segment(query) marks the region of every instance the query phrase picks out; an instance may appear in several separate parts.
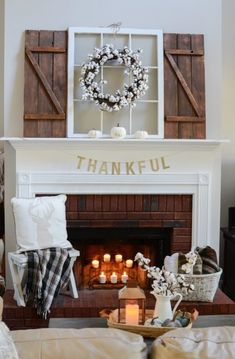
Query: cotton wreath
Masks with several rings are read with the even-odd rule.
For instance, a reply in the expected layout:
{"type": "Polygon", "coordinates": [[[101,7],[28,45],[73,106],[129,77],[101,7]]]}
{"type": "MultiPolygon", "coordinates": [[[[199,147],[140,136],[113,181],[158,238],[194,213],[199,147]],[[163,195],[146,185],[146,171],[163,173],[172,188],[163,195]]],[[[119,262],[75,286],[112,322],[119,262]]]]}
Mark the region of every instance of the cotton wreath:
{"type": "Polygon", "coordinates": [[[148,68],[143,67],[138,55],[143,51],[139,49],[135,52],[125,46],[122,50],[115,49],[112,44],[107,44],[101,48],[95,48],[93,54],[88,56],[89,62],[82,64],[81,73],[80,84],[84,93],[81,99],[94,101],[97,106],[99,106],[100,110],[109,112],[118,111],[124,107],[130,105],[131,107],[135,106],[135,101],[144,95],[148,87],[148,68]],[[124,84],[124,88],[122,91],[116,90],[115,94],[103,94],[103,84],[107,84],[107,81],[102,80],[98,82],[95,81],[96,76],[100,73],[100,68],[108,62],[112,62],[113,64],[124,65],[126,68],[125,73],[131,77],[132,81],[129,85],[124,84]]]}

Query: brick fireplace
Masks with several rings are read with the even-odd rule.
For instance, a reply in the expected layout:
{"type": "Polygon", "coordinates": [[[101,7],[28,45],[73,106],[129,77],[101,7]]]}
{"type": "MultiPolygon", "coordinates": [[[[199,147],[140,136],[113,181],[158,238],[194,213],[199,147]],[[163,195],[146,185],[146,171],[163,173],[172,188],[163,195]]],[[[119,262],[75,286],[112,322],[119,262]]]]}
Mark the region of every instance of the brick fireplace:
{"type": "Polygon", "coordinates": [[[66,208],[67,212],[68,236],[74,247],[80,250],[81,256],[76,265],[76,277],[80,288],[116,288],[123,285],[121,281],[121,274],[125,271],[130,279],[136,280],[144,289],[147,285],[145,276],[135,263],[132,268],[127,268],[124,260],[134,260],[136,252],[142,252],[145,256],[150,258],[153,265],[162,266],[164,257],[175,252],[186,252],[191,249],[192,231],[192,195],[154,195],[150,194],[140,195],[100,195],[68,195],[66,208]],[[105,285],[99,285],[98,277],[101,271],[105,272],[108,277],[105,285]],[[118,282],[114,285],[110,285],[110,275],[114,270],[118,276],[118,282]],[[103,263],[103,255],[108,252],[111,256],[110,263],[103,263]],[[119,252],[123,257],[122,263],[115,263],[114,257],[119,252]],[[93,259],[99,260],[99,269],[92,268],[91,263],[93,259]]]}
{"type": "MultiPolygon", "coordinates": [[[[12,139],[5,144],[6,152],[6,180],[8,184],[6,191],[6,251],[15,250],[14,227],[10,199],[15,196],[27,198],[42,194],[49,195],[61,193],[67,194],[67,214],[69,235],[75,246],[81,246],[81,260],[85,260],[80,266],[86,265],[95,254],[101,258],[106,248],[96,241],[97,254],[90,244],[86,257],[82,259],[87,237],[93,243],[99,232],[99,242],[103,238],[107,242],[113,228],[115,233],[113,242],[128,241],[125,250],[118,247],[115,251],[123,250],[123,256],[133,258],[138,248],[145,249],[146,255],[156,253],[152,259],[154,264],[161,265],[164,255],[179,251],[187,252],[191,247],[211,245],[219,252],[220,180],[220,157],[219,142],[208,140],[176,140],[142,141],[78,140],[66,139],[12,139]],[[79,158],[87,158],[84,163],[97,163],[96,168],[100,168],[100,163],[121,163],[121,170],[126,162],[134,169],[151,159],[164,158],[164,166],[154,170],[147,166],[140,172],[136,170],[132,172],[121,171],[117,174],[100,173],[79,165],[79,158]],[[126,234],[131,235],[140,243],[139,247],[132,246],[132,238],[127,238],[126,234]],[[158,248],[155,252],[149,244],[154,236],[156,238],[154,246],[158,248]],[[148,234],[145,248],[141,247],[144,242],[144,233],[148,234]],[[87,233],[83,240],[84,230],[87,233]]],[[[81,271],[78,264],[78,285],[83,286],[79,272],[81,271]]],[[[11,281],[7,269],[7,284],[11,288],[11,281]]]]}
{"type": "MultiPolygon", "coordinates": [[[[160,265],[165,255],[179,250],[185,252],[192,247],[210,245],[219,252],[220,194],[220,179],[221,167],[219,141],[209,140],[174,140],[144,141],[126,140],[122,141],[104,140],[78,140],[66,139],[12,139],[5,143],[6,165],[6,180],[8,184],[5,194],[6,226],[5,236],[6,252],[15,250],[15,240],[14,225],[10,200],[14,196],[27,198],[42,194],[49,195],[61,193],[67,194],[67,218],[69,239],[81,250],[81,257],[76,266],[76,274],[81,294],[77,300],[66,296],[60,296],[53,307],[52,316],[62,317],[85,316],[97,316],[103,307],[112,309],[117,307],[117,288],[108,290],[93,287],[95,283],[91,281],[92,291],[84,283],[83,273],[95,256],[102,260],[104,252],[109,252],[114,263],[115,252],[121,252],[124,260],[128,258],[133,259],[135,252],[139,249],[150,258],[153,264],[160,265]],[[133,164],[133,168],[138,168],[138,163],[142,164],[153,158],[165,158],[164,165],[153,172],[148,166],[143,171],[125,172],[114,175],[108,173],[99,173],[100,163],[106,163],[109,167],[113,162],[121,163],[121,168],[125,167],[125,163],[133,164]],[[92,163],[97,163],[96,171],[78,166],[78,157],[92,159],[92,163]]],[[[16,306],[12,298],[12,285],[7,265],[6,276],[9,296],[8,317],[15,318],[20,310],[25,319],[24,326],[29,326],[33,316],[32,311],[28,312],[29,307],[24,311],[16,306]]],[[[225,298],[218,296],[215,305],[200,305],[199,312],[203,314],[229,312],[231,303],[225,298]],[[226,306],[220,306],[226,301],[226,306]]],[[[154,301],[153,295],[147,294],[147,307],[152,308],[154,301]]],[[[195,307],[196,303],[190,303],[189,308],[195,307]]],[[[22,319],[16,326],[22,326],[22,319]]]]}

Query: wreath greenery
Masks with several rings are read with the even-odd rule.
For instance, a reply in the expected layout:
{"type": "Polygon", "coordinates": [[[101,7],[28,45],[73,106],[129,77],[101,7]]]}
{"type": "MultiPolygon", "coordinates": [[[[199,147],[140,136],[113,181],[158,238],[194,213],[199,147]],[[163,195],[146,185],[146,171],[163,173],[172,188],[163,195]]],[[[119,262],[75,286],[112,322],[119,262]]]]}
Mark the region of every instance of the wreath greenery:
{"type": "Polygon", "coordinates": [[[114,45],[107,44],[101,48],[95,48],[93,55],[88,55],[89,62],[82,65],[81,73],[80,84],[84,93],[82,98],[85,100],[92,100],[99,106],[100,110],[109,112],[118,111],[124,107],[130,105],[131,107],[135,106],[135,101],[142,96],[143,96],[148,88],[148,69],[142,65],[138,55],[143,51],[139,49],[135,52],[126,47],[125,46],[122,50],[114,49],[114,45]],[[101,66],[105,65],[106,63],[111,61],[115,64],[123,65],[128,68],[124,72],[131,76],[132,82],[130,85],[124,84],[124,88],[122,91],[116,90],[115,94],[104,94],[102,85],[108,83],[102,79],[99,83],[95,81],[95,77],[99,74],[101,66]]]}

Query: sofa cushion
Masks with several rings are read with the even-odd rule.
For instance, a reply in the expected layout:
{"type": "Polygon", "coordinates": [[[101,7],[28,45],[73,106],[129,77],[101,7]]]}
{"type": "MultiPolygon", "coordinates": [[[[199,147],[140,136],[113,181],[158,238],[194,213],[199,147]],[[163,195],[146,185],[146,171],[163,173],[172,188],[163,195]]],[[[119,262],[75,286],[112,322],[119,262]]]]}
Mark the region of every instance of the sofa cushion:
{"type": "Polygon", "coordinates": [[[19,355],[19,359],[30,359],[34,358],[47,359],[78,359],[118,359],[122,358],[129,359],[140,359],[145,357],[146,353],[145,348],[146,346],[143,340],[142,336],[116,329],[106,328],[65,329],[55,329],[49,328],[45,329],[21,330],[11,332],[15,344],[19,355]]]}
{"type": "Polygon", "coordinates": [[[172,358],[191,359],[230,359],[234,357],[235,345],[235,327],[212,327],[208,328],[202,328],[188,329],[182,328],[171,331],[158,338],[153,342],[151,350],[152,350],[152,355],[151,359],[168,359],[172,358]]]}
{"type": "Polygon", "coordinates": [[[57,196],[48,196],[32,198],[12,198],[11,202],[12,204],[15,222],[16,234],[16,239],[19,251],[25,251],[55,247],[66,248],[71,248],[71,244],[67,239],[66,221],[65,212],[65,207],[66,195],[59,195],[57,196]]]}

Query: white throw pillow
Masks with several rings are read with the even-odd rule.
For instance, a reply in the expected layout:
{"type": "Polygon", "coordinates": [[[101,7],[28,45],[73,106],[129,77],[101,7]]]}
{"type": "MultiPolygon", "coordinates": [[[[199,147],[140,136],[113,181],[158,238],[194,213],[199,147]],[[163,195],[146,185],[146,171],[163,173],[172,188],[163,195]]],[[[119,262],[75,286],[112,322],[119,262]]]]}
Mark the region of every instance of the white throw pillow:
{"type": "Polygon", "coordinates": [[[66,248],[72,248],[71,244],[67,239],[65,208],[65,204],[67,197],[64,195],[57,195],[59,196],[37,197],[28,199],[22,198],[13,198],[11,201],[14,215],[16,232],[16,239],[19,252],[40,249],[55,247],[66,248]]]}

